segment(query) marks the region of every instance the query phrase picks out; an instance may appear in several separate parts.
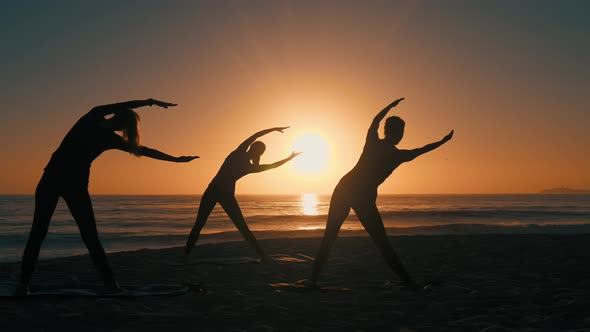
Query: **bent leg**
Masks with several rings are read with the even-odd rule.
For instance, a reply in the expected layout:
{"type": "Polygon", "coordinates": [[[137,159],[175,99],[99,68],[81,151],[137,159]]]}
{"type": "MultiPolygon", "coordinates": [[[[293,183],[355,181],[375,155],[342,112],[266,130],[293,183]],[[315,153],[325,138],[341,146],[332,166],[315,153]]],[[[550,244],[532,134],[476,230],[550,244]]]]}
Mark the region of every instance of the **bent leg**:
{"type": "Polygon", "coordinates": [[[360,221],[371,237],[377,247],[381,252],[387,263],[396,274],[406,283],[413,283],[403,264],[394,250],[388,238],[379,212],[374,202],[373,202],[357,207],[353,207],[360,221]]]}
{"type": "Polygon", "coordinates": [[[106,287],[115,288],[119,288],[107,259],[104,249],[99,239],[91,200],[87,190],[81,190],[76,192],[63,195],[66,202],[73,217],[77,224],[81,234],[82,239],[89,251],[92,260],[106,287]]]}
{"type": "Polygon", "coordinates": [[[259,245],[256,239],[248,227],[246,223],[241,210],[235,197],[231,196],[232,197],[225,197],[220,200],[220,204],[231,220],[247,242],[256,252],[263,260],[268,260],[268,258],[262,249],[259,245]]]}
{"type": "Polygon", "coordinates": [[[59,197],[58,194],[46,186],[42,178],[36,190],[35,199],[35,204],[34,217],[26,246],[23,253],[21,268],[20,282],[21,286],[27,288],[30,281],[37,262],[41,246],[47,234],[50,221],[58,202],[59,197]]]}
{"type": "Polygon", "coordinates": [[[197,241],[201,231],[204,226],[206,222],[208,217],[212,211],[217,202],[217,197],[208,190],[206,190],[202,197],[199,205],[199,209],[197,215],[194,225],[190,233],[185,246],[184,251],[187,255],[191,252],[197,241]]]}
{"type": "Polygon", "coordinates": [[[312,284],[316,283],[323,267],[328,258],[329,252],[335,241],[343,223],[350,211],[350,205],[344,195],[335,190],[331,199],[328,215],[328,218],[324,234],[318,253],[314,262],[312,273],[312,284]]]}

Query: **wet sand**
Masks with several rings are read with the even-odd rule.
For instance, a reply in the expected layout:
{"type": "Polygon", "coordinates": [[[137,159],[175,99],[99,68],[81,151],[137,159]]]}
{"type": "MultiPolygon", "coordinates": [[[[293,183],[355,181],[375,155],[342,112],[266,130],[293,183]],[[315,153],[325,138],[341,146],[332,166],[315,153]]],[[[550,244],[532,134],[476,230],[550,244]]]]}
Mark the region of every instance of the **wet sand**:
{"type": "MultiPolygon", "coordinates": [[[[109,258],[121,285],[142,285],[154,283],[190,284],[193,288],[189,294],[171,297],[114,298],[0,298],[0,316],[3,331],[161,331],[182,329],[192,331],[492,331],[590,331],[590,235],[513,234],[509,235],[456,235],[392,236],[391,241],[413,276],[420,282],[436,280],[442,283],[417,292],[404,288],[389,270],[369,238],[352,236],[338,239],[320,281],[323,291],[271,286],[273,284],[292,283],[309,277],[320,238],[261,239],[261,246],[276,259],[274,263],[261,265],[244,241],[198,245],[188,260],[184,261],[179,248],[112,253],[109,258]]],[[[40,261],[32,283],[58,286],[97,283],[96,273],[87,255],[40,261]]],[[[18,263],[2,263],[0,267],[0,277],[5,280],[17,277],[18,263]]]]}

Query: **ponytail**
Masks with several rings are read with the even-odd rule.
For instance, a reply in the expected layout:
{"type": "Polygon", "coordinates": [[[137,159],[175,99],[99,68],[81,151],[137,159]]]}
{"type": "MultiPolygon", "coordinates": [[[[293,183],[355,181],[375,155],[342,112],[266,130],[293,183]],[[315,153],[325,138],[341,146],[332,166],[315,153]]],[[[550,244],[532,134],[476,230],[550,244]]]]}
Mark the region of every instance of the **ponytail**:
{"type": "Polygon", "coordinates": [[[125,114],[126,118],[126,125],[122,131],[122,135],[124,140],[127,144],[129,152],[137,156],[140,156],[139,152],[140,148],[140,128],[139,126],[140,118],[138,114],[132,110],[128,110],[128,114],[125,114]]]}

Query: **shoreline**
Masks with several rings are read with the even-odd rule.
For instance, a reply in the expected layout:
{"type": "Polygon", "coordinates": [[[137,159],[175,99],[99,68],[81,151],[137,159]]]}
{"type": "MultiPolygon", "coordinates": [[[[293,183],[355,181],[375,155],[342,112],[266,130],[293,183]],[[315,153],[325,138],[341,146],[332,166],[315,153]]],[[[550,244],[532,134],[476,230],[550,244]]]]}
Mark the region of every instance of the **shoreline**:
{"type": "MultiPolygon", "coordinates": [[[[554,224],[541,225],[529,224],[497,225],[499,224],[446,224],[431,226],[397,227],[386,227],[387,236],[434,236],[457,235],[465,236],[484,235],[509,235],[546,234],[565,235],[590,234],[590,223],[554,224]]],[[[117,237],[99,232],[99,235],[108,254],[145,249],[164,249],[182,246],[186,240],[186,234],[173,234],[117,237]]],[[[88,253],[77,233],[72,235],[68,239],[66,248],[59,238],[49,234],[41,251],[40,260],[44,260],[82,255],[88,253]],[[63,247],[54,247],[61,244],[63,247]]],[[[252,230],[258,240],[310,238],[322,238],[324,231],[323,227],[318,229],[292,230],[252,230]]],[[[243,236],[236,230],[201,234],[198,245],[214,243],[226,243],[243,241],[243,236]]],[[[20,261],[27,235],[22,235],[20,240],[13,239],[13,247],[0,249],[3,257],[0,258],[0,263],[14,263],[20,261]],[[21,243],[23,248],[16,246],[21,243]]],[[[359,223],[360,229],[342,229],[338,237],[367,237],[368,235],[359,223]]]]}

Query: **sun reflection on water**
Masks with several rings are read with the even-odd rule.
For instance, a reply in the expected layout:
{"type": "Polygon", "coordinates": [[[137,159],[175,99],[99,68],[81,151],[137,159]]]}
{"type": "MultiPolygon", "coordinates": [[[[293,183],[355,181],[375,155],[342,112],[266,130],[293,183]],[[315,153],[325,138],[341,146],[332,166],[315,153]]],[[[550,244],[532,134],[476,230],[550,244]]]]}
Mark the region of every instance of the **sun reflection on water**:
{"type": "Polygon", "coordinates": [[[316,216],[319,214],[317,209],[319,202],[318,195],[313,193],[306,193],[301,196],[301,202],[303,210],[303,214],[309,216],[316,216]]]}

